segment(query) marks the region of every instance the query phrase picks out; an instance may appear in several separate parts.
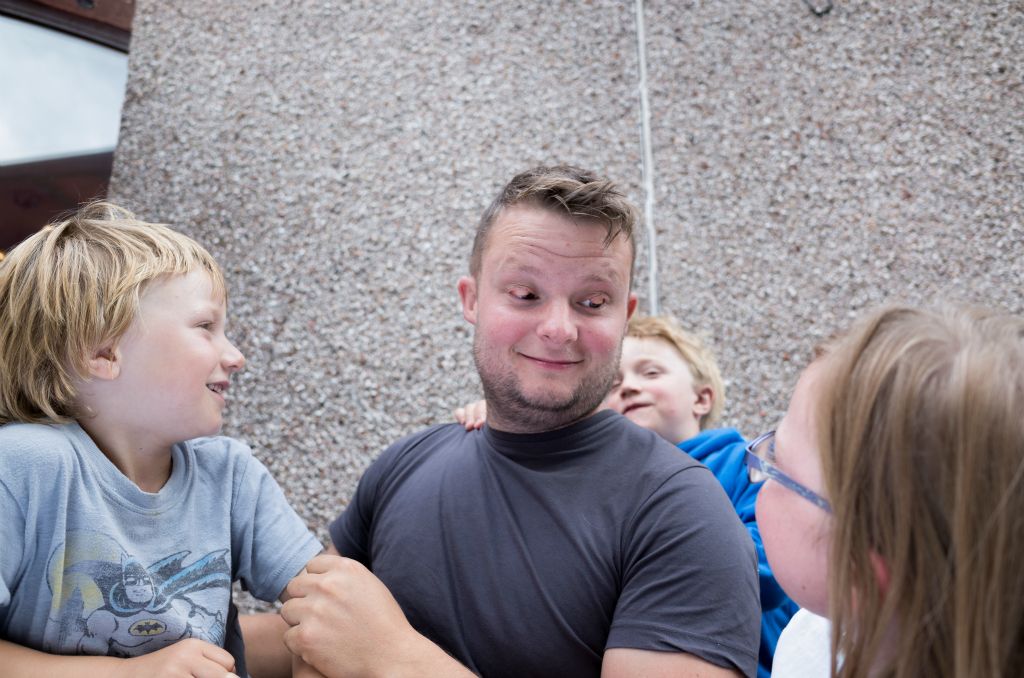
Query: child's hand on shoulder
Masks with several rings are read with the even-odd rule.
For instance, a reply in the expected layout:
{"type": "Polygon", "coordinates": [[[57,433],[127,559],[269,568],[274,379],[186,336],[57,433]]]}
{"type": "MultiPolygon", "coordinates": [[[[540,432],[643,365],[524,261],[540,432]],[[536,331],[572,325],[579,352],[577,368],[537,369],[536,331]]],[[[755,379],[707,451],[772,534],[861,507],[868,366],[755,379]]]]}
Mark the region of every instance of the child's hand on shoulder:
{"type": "Polygon", "coordinates": [[[178,678],[188,676],[199,678],[236,678],[234,657],[224,649],[205,641],[192,638],[183,640],[155,652],[125,660],[122,664],[123,669],[120,675],[126,678],[135,678],[143,675],[149,678],[178,678]]]}
{"type": "Polygon", "coordinates": [[[458,423],[464,425],[467,431],[470,431],[482,428],[486,420],[486,400],[479,400],[454,410],[454,417],[458,423]]]}

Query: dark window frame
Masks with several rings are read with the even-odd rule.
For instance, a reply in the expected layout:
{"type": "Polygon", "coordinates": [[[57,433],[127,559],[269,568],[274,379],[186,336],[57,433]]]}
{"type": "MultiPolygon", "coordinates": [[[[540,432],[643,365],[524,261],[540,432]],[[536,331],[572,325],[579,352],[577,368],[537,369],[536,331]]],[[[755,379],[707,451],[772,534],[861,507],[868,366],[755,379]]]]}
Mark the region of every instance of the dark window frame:
{"type": "MultiPolygon", "coordinates": [[[[88,200],[104,197],[108,186],[113,160],[113,152],[87,154],[0,166],[0,253],[12,247],[60,214],[88,200]]],[[[134,0],[0,0],[0,14],[62,32],[128,53],[135,4],[134,0]]]]}

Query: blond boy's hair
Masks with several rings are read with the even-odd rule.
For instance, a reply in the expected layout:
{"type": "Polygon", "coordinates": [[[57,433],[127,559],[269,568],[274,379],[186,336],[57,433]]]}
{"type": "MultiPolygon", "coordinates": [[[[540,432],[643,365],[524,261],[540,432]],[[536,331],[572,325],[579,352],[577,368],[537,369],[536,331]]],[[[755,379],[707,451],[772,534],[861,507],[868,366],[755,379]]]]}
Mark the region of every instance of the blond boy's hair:
{"type": "Polygon", "coordinates": [[[670,344],[680,355],[690,368],[695,388],[709,387],[712,392],[712,406],[708,413],[701,417],[699,429],[704,430],[717,422],[724,407],[725,399],[725,387],[716,361],[712,351],[698,336],[683,329],[675,319],[667,316],[634,316],[629,322],[626,336],[643,339],[660,339],[670,344]]]}
{"type": "Polygon", "coordinates": [[[825,350],[816,416],[825,487],[833,507],[829,610],[833,623],[833,649],[843,655],[842,675],[931,676],[1019,676],[1024,662],[1024,410],[1024,318],[991,310],[957,307],[930,309],[888,307],[871,313],[825,350]],[[880,580],[876,564],[879,556],[889,575],[880,580]]]}
{"type": "Polygon", "coordinates": [[[149,283],[159,278],[202,270],[210,274],[216,294],[227,297],[223,273],[211,255],[195,241],[165,226],[138,221],[131,212],[108,202],[98,201],[86,205],[70,217],[53,222],[11,250],[0,264],[0,422],[66,423],[75,417],[76,384],[87,377],[89,353],[117,340],[125,333],[138,313],[140,298],[149,283]]]}

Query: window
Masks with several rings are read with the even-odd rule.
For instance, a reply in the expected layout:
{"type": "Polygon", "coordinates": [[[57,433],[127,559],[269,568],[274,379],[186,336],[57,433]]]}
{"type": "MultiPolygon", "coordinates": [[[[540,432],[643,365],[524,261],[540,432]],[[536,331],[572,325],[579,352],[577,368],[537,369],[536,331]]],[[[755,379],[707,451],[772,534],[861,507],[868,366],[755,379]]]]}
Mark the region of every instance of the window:
{"type": "Polygon", "coordinates": [[[89,3],[63,3],[80,7],[73,12],[55,10],[48,6],[62,3],[0,3],[0,10],[9,10],[0,19],[0,117],[0,251],[6,250],[65,210],[75,208],[79,203],[105,194],[118,135],[127,71],[127,31],[87,16],[89,3]],[[59,30],[11,16],[12,12],[63,29],[59,30]],[[122,50],[108,45],[120,43],[122,50]]]}

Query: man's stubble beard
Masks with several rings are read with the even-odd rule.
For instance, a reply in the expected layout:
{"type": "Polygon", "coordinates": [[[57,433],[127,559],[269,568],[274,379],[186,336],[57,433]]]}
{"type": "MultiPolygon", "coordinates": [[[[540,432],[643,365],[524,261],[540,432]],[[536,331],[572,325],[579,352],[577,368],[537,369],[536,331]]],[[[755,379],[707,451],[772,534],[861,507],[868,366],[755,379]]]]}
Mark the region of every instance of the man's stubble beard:
{"type": "Polygon", "coordinates": [[[523,391],[517,375],[512,371],[494,370],[482,359],[478,334],[474,339],[473,351],[475,364],[481,381],[487,406],[487,418],[495,429],[521,433],[537,433],[565,427],[587,416],[599,407],[609,392],[616,376],[621,355],[621,340],[613,357],[602,369],[587,374],[568,397],[555,401],[529,397],[523,391]]]}

